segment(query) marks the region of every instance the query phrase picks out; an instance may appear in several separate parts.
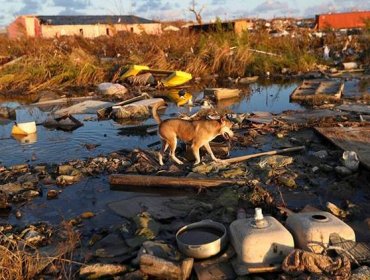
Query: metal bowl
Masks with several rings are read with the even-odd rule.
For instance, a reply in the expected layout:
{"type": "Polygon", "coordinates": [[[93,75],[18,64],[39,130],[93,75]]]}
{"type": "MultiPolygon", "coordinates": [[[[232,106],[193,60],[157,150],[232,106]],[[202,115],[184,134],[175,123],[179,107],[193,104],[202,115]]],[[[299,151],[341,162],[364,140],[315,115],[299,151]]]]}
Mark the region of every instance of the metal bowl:
{"type": "Polygon", "coordinates": [[[190,257],[201,259],[208,258],[217,254],[224,249],[228,242],[227,237],[227,231],[224,225],[220,223],[209,220],[205,220],[190,224],[179,229],[176,235],[176,239],[179,250],[184,254],[190,257]]]}

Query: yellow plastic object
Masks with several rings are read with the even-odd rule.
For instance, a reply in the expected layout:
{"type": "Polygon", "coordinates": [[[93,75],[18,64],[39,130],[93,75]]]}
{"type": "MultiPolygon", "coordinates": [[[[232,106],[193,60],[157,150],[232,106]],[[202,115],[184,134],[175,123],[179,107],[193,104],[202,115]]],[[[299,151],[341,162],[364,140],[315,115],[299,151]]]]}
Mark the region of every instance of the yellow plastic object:
{"type": "Polygon", "coordinates": [[[166,87],[173,87],[181,85],[187,82],[192,79],[192,75],[189,73],[181,71],[175,71],[167,77],[165,78],[161,81],[165,88],[166,87]]]}
{"type": "Polygon", "coordinates": [[[168,93],[168,98],[172,101],[178,105],[176,106],[181,106],[186,104],[192,99],[192,95],[188,92],[184,92],[186,93],[180,95],[179,92],[179,90],[171,90],[169,94],[168,93]]]}
{"type": "Polygon", "coordinates": [[[26,135],[34,133],[36,133],[36,126],[35,122],[28,122],[26,123],[17,123],[13,125],[12,130],[12,134],[15,135],[26,135]]]}
{"type": "Polygon", "coordinates": [[[151,69],[147,66],[143,65],[130,65],[127,70],[126,72],[121,75],[121,79],[125,79],[131,76],[135,76],[140,72],[143,70],[147,70],[151,69]]]}
{"type": "Polygon", "coordinates": [[[20,142],[22,144],[31,144],[36,142],[37,140],[37,133],[32,133],[27,135],[13,134],[13,138],[20,142]]]}

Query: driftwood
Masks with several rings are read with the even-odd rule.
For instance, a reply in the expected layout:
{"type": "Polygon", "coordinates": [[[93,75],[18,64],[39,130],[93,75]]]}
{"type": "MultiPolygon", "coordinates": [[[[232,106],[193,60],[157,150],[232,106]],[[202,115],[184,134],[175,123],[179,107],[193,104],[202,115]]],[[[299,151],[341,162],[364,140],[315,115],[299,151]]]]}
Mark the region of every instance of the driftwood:
{"type": "Polygon", "coordinates": [[[244,161],[253,158],[268,155],[274,155],[284,153],[298,151],[303,150],[306,148],[303,146],[299,146],[297,147],[287,148],[279,150],[275,150],[266,152],[259,153],[248,155],[223,160],[223,162],[230,164],[230,163],[234,163],[244,161]]]}
{"type": "Polygon", "coordinates": [[[194,259],[190,258],[185,259],[182,263],[176,263],[151,255],[147,254],[143,254],[140,258],[140,270],[145,274],[156,277],[160,279],[164,279],[185,280],[189,278],[192,270],[194,259]]]}
{"type": "Polygon", "coordinates": [[[126,186],[131,187],[135,186],[152,187],[169,187],[174,188],[178,187],[207,188],[235,185],[244,183],[240,180],[226,179],[212,179],[180,177],[158,176],[140,175],[136,175],[116,174],[114,175],[110,175],[109,179],[109,183],[112,185],[126,186]]]}

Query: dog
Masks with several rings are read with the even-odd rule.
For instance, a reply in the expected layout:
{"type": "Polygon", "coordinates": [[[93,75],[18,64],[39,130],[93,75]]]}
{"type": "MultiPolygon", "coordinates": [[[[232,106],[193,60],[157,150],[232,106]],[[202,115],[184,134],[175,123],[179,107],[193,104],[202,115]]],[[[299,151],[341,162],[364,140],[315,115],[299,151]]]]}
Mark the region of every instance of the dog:
{"type": "Polygon", "coordinates": [[[159,153],[159,164],[163,166],[163,156],[169,146],[170,150],[170,155],[173,161],[174,161],[178,164],[183,164],[183,162],[176,157],[175,153],[177,145],[177,138],[187,143],[191,143],[191,148],[196,161],[195,160],[195,165],[200,163],[200,158],[199,149],[204,146],[211,157],[213,161],[220,162],[221,160],[215,157],[209,143],[211,141],[219,135],[222,135],[226,140],[231,139],[234,135],[231,129],[232,129],[233,123],[224,117],[219,120],[194,120],[194,121],[178,119],[169,119],[162,121],[161,120],[157,112],[158,108],[164,104],[157,104],[152,107],[153,117],[159,125],[158,134],[162,141],[162,147],[159,153]]]}

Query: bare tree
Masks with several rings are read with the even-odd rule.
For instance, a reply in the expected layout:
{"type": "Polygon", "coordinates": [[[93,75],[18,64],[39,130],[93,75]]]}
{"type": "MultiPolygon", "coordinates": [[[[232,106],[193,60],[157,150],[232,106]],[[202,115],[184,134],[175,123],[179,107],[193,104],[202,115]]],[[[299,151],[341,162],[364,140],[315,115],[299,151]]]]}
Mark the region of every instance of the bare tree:
{"type": "Polygon", "coordinates": [[[192,4],[190,8],[189,6],[189,11],[193,13],[195,16],[197,22],[200,26],[202,23],[202,18],[201,14],[204,8],[205,8],[204,4],[197,12],[195,5],[196,7],[196,3],[195,0],[192,0],[191,4],[192,4]]]}

